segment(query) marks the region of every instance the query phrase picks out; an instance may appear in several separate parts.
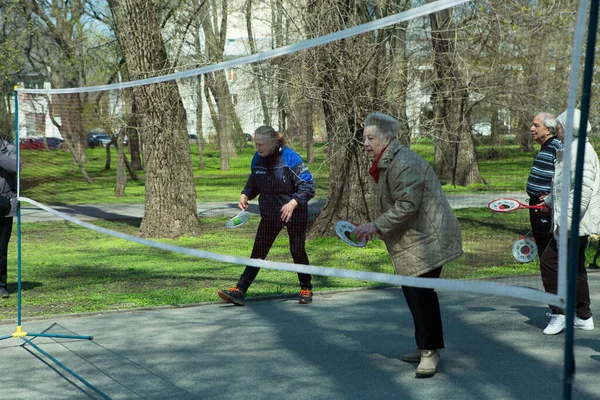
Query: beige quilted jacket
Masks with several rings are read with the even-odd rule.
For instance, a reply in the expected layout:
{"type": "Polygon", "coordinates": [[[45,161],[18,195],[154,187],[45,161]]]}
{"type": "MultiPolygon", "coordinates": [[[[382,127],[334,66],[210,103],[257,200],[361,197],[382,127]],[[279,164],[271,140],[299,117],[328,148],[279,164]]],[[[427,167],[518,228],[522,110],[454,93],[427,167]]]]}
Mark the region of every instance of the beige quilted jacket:
{"type": "Polygon", "coordinates": [[[419,155],[394,139],[387,147],[378,164],[379,178],[377,194],[380,214],[373,222],[380,233],[390,254],[395,271],[397,275],[417,276],[432,270],[459,257],[463,253],[459,223],[444,194],[437,177],[429,163],[419,155]]]}

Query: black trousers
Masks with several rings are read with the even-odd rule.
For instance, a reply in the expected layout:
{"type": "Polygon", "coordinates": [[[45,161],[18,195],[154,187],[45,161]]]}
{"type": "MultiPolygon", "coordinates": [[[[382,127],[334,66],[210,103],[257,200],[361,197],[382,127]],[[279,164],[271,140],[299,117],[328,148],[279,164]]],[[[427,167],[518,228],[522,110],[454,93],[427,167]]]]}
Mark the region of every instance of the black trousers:
{"type": "Polygon", "coordinates": [[[12,233],[13,217],[6,217],[4,218],[0,218],[0,287],[7,287],[7,260],[8,246],[12,233]]]}
{"type": "MultiPolygon", "coordinates": [[[[587,236],[579,237],[577,276],[575,302],[575,311],[578,318],[587,319],[593,315],[590,308],[590,296],[587,275],[587,271],[585,267],[585,252],[588,240],[587,236]]],[[[556,294],[558,283],[558,243],[553,237],[545,250],[540,261],[540,267],[543,284],[546,292],[556,294]]],[[[563,311],[558,307],[550,305],[550,308],[553,314],[563,314],[563,311]]],[[[570,239],[567,245],[570,246],[570,239]]]]}
{"type": "MultiPolygon", "coordinates": [[[[415,330],[415,337],[417,348],[424,350],[432,350],[444,348],[443,331],[441,315],[438,297],[436,292],[432,289],[403,286],[402,289],[407,303],[413,318],[415,330]]],[[[441,267],[419,276],[426,278],[439,278],[443,267],[441,267]]]]}
{"type": "MultiPolygon", "coordinates": [[[[278,235],[284,227],[284,223],[279,220],[267,220],[263,218],[259,223],[250,259],[265,259],[278,235]]],[[[309,265],[309,260],[305,248],[306,233],[308,220],[301,217],[299,221],[291,221],[286,224],[290,243],[290,250],[294,263],[298,264],[309,265]]],[[[240,278],[236,287],[245,293],[248,289],[256,277],[260,269],[256,267],[247,266],[240,278]]],[[[311,282],[312,278],[310,274],[298,273],[299,280],[301,289],[312,289],[311,282]]]]}
{"type": "MultiPolygon", "coordinates": [[[[531,223],[532,233],[537,246],[539,259],[541,260],[543,253],[553,237],[552,228],[552,214],[550,210],[529,209],[530,223],[531,223]]],[[[538,204],[542,201],[537,198],[530,198],[529,204],[532,205],[538,204]]]]}

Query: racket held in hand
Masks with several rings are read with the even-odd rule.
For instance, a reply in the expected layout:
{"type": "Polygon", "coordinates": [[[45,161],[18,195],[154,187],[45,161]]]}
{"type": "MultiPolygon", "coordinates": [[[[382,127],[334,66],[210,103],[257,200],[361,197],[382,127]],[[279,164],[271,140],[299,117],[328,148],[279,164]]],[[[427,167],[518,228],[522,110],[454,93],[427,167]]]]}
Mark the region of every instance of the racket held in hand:
{"type": "Polygon", "coordinates": [[[488,204],[488,208],[494,212],[509,212],[521,209],[543,209],[545,206],[532,206],[522,203],[516,199],[508,198],[499,198],[501,199],[496,199],[492,201],[488,204]]]}
{"type": "Polygon", "coordinates": [[[248,221],[250,217],[250,213],[244,210],[226,222],[225,225],[226,228],[231,229],[239,227],[243,225],[248,221]]]}
{"type": "Polygon", "coordinates": [[[364,247],[367,241],[365,238],[358,240],[352,233],[356,225],[349,221],[339,220],[335,225],[335,230],[338,237],[348,244],[355,247],[364,247]]]}

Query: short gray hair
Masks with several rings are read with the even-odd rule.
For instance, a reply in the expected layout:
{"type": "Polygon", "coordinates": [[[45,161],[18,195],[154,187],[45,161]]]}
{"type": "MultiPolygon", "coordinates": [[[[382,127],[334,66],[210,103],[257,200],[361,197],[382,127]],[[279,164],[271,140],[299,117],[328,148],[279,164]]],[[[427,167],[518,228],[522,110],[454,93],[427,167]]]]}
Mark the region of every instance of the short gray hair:
{"type": "Polygon", "coordinates": [[[538,114],[542,117],[543,124],[546,128],[550,129],[551,133],[552,134],[556,135],[558,122],[555,116],[549,113],[543,112],[542,112],[538,114]]]}
{"type": "Polygon", "coordinates": [[[378,112],[373,112],[368,114],[364,122],[364,127],[373,126],[377,128],[378,133],[381,138],[388,136],[397,137],[398,132],[400,127],[399,121],[392,117],[388,115],[378,112]]]}

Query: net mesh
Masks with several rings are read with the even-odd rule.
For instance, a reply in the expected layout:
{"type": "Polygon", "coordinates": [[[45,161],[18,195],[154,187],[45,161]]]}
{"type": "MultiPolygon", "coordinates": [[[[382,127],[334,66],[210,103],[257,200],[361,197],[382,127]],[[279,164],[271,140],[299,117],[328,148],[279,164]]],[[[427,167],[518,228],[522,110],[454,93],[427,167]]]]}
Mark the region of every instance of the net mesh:
{"type": "MultiPolygon", "coordinates": [[[[225,61],[211,64],[206,49],[201,60],[207,67],[114,85],[59,90],[25,89],[17,90],[19,152],[23,165],[19,180],[22,205],[24,264],[48,263],[28,254],[38,242],[69,240],[75,262],[89,274],[98,264],[119,278],[128,263],[147,251],[137,246],[151,246],[146,260],[135,264],[140,270],[164,262],[178,265],[172,274],[193,275],[202,280],[198,292],[210,292],[233,283],[241,270],[226,265],[252,265],[267,268],[257,279],[266,282],[254,294],[268,294],[297,291],[295,279],[277,271],[304,271],[316,274],[315,289],[389,283],[507,295],[557,304],[562,298],[542,292],[537,258],[524,262],[513,255],[513,244],[531,235],[528,211],[494,214],[486,206],[495,198],[510,197],[526,203],[525,184],[535,153],[519,151],[522,132],[530,124],[519,107],[504,107],[513,88],[523,84],[523,75],[515,76],[515,68],[484,65],[481,58],[469,53],[476,78],[469,77],[462,57],[485,32],[485,22],[470,22],[475,6],[445,1],[380,18],[376,8],[370,9],[346,31],[339,21],[303,21],[306,32],[291,30],[290,39],[305,33],[314,38],[267,51],[269,42],[244,38],[228,40],[225,61]],[[367,173],[370,164],[362,150],[361,121],[373,109],[396,116],[405,124],[401,140],[434,165],[461,225],[464,255],[445,266],[441,281],[395,276],[383,242],[375,237],[363,248],[349,247],[335,236],[334,224],[339,219],[366,222],[373,218],[375,189],[367,173]],[[316,194],[309,207],[310,230],[307,245],[311,266],[291,265],[285,231],[279,238],[266,261],[248,259],[259,219],[256,202],[251,203],[249,223],[232,232],[225,229],[225,222],[238,213],[237,202],[246,181],[254,152],[253,129],[264,124],[275,126],[307,164],[315,180],[316,194]],[[476,178],[467,186],[461,186],[469,174],[451,175],[477,158],[476,178]],[[455,113],[469,103],[471,122],[466,128],[455,113]],[[98,231],[127,241],[109,242],[113,249],[107,252],[98,231]],[[444,62],[457,80],[448,80],[433,66],[444,62]],[[435,25],[445,15],[455,23],[454,31],[435,25]],[[468,156],[453,159],[453,147],[468,156]],[[59,224],[68,215],[76,225],[59,224]],[[459,135],[446,127],[464,127],[459,135]],[[463,82],[463,87],[449,86],[447,82],[463,82]],[[41,239],[35,232],[53,233],[41,239]],[[491,109],[499,110],[485,123],[491,109]],[[105,260],[94,254],[99,248],[105,260]],[[322,32],[325,25],[335,33],[322,32]],[[499,81],[509,87],[499,90],[499,81]],[[437,10],[440,19],[430,17],[437,10]]],[[[176,279],[158,274],[140,285],[152,288],[176,279]]],[[[520,253],[535,251],[532,247],[520,247],[520,253]]],[[[314,15],[325,19],[327,14],[317,10],[314,15]]],[[[178,298],[177,302],[193,302],[193,298],[178,298]]],[[[573,45],[563,38],[565,49],[573,45]]]]}

